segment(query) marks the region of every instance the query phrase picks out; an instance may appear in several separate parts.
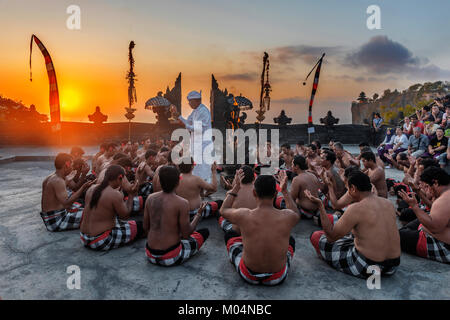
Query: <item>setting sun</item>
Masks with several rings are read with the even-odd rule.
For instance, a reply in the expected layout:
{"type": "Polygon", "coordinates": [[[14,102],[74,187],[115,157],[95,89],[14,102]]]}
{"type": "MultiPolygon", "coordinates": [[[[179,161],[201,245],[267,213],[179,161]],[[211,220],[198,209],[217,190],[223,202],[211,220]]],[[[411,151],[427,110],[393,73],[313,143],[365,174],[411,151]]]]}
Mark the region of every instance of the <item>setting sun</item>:
{"type": "Polygon", "coordinates": [[[81,98],[81,92],[73,88],[60,88],[60,100],[62,112],[66,111],[67,112],[72,112],[76,110],[80,106],[81,98]]]}

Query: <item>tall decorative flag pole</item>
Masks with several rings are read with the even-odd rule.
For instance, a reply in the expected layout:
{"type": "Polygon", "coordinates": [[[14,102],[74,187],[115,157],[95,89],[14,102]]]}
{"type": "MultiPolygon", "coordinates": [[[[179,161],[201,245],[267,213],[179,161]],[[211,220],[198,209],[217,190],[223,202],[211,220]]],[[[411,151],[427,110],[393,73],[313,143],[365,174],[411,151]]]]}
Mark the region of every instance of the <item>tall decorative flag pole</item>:
{"type": "Polygon", "coordinates": [[[135,79],[134,66],[134,58],[132,52],[133,48],[134,50],[135,45],[134,41],[131,41],[129,45],[129,60],[130,68],[127,75],[126,79],[127,79],[129,84],[128,91],[128,104],[129,102],[128,108],[124,109],[128,112],[124,115],[129,121],[129,130],[128,141],[131,141],[131,120],[135,117],[134,112],[138,109],[131,108],[134,102],[137,102],[136,91],[134,84],[137,79],[135,79]]]}
{"type": "Polygon", "coordinates": [[[314,66],[305,79],[305,80],[302,85],[306,85],[306,81],[311,73],[316,67],[316,70],[313,84],[311,96],[309,104],[308,115],[308,130],[309,144],[310,142],[310,135],[315,132],[312,119],[312,108],[314,100],[315,95],[318,87],[319,80],[321,67],[325,53],[323,53],[323,54],[316,64],[314,66]]]}
{"type": "Polygon", "coordinates": [[[33,39],[43,54],[46,66],[49,82],[49,86],[50,92],[49,97],[50,113],[50,117],[51,121],[54,125],[54,131],[58,131],[60,128],[60,107],[58,87],[57,82],[55,70],[51,57],[49,53],[41,41],[33,34],[31,38],[30,45],[30,58],[29,62],[30,68],[30,81],[32,81],[32,75],[31,66],[32,64],[31,59],[32,55],[33,39]]]}

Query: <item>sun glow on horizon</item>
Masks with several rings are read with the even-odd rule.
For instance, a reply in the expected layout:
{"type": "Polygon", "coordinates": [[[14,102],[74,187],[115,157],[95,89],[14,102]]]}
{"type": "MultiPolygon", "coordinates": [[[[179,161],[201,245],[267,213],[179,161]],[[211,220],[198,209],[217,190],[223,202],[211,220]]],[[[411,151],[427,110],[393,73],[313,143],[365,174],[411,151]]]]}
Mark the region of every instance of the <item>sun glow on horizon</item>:
{"type": "Polygon", "coordinates": [[[60,97],[61,111],[64,112],[73,113],[73,112],[78,110],[81,104],[82,99],[80,91],[74,88],[69,87],[67,88],[60,89],[60,97]]]}

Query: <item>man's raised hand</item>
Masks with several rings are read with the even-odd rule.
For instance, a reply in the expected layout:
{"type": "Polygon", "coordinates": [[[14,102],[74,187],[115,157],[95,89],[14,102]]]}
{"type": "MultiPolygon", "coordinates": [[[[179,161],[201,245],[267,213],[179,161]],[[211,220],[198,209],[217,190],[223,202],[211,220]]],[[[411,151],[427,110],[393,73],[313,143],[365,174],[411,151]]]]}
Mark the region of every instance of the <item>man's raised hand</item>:
{"type": "Polygon", "coordinates": [[[321,205],[323,205],[322,201],[318,198],[313,196],[309,190],[305,190],[304,193],[307,198],[312,202],[320,206],[321,205]]]}
{"type": "Polygon", "coordinates": [[[417,201],[415,193],[407,194],[404,190],[400,190],[398,193],[401,198],[411,207],[413,207],[417,205],[418,204],[417,201]]]}

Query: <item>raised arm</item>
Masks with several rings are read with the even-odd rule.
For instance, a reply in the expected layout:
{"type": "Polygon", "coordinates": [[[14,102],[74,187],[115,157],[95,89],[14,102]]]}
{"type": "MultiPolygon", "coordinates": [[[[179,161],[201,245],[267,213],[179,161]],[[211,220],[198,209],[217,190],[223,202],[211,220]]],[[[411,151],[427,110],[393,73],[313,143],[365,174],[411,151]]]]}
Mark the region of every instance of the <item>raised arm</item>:
{"type": "Polygon", "coordinates": [[[428,214],[419,208],[417,201],[414,194],[409,195],[402,190],[398,193],[401,197],[413,210],[421,224],[432,233],[439,233],[443,231],[447,226],[449,222],[448,213],[448,203],[443,202],[438,200],[433,203],[430,214],[428,214]]]}
{"type": "Polygon", "coordinates": [[[68,197],[68,196],[66,188],[66,184],[64,180],[59,180],[58,178],[53,184],[55,195],[57,199],[63,206],[66,209],[70,208],[73,203],[82,196],[83,192],[89,188],[89,187],[95,183],[95,180],[86,182],[75,192],[74,191],[70,197],[68,197]]]}
{"type": "Polygon", "coordinates": [[[183,203],[179,216],[179,223],[181,235],[182,239],[188,239],[190,235],[194,232],[197,225],[201,218],[203,210],[205,209],[206,205],[206,203],[202,203],[191,223],[189,220],[190,220],[189,211],[189,204],[187,200],[183,201],[183,203]]]}
{"type": "Polygon", "coordinates": [[[215,162],[211,165],[212,177],[212,182],[210,183],[206,182],[206,181],[199,177],[198,176],[199,186],[203,189],[212,192],[216,192],[217,190],[218,185],[217,178],[216,169],[217,171],[217,166],[215,162]]]}

